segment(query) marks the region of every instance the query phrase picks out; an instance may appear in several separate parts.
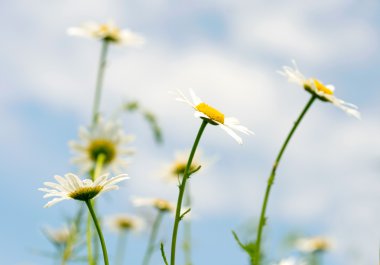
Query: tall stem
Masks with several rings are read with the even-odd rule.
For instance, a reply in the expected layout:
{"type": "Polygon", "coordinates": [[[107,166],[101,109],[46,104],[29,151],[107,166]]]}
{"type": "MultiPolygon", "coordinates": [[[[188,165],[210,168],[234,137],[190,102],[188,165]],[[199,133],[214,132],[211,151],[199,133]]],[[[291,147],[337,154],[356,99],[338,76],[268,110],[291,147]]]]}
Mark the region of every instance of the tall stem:
{"type": "Polygon", "coordinates": [[[103,253],[104,261],[104,265],[109,265],[108,256],[106,246],[102,232],[95,212],[92,206],[92,204],[90,200],[86,200],[88,201],[85,201],[90,213],[93,220],[98,234],[102,249],[103,253]]]}
{"type": "Polygon", "coordinates": [[[261,248],[260,250],[261,245],[262,235],[263,229],[266,223],[266,219],[265,215],[271,189],[275,179],[276,171],[281,159],[284,152],[289,142],[301,121],[312,104],[315,101],[316,97],[315,95],[312,95],[310,99],[295,122],[280,150],[273,165],[268,181],[266,190],[262,207],[261,212],[256,242],[256,247],[254,263],[256,265],[260,265],[261,259],[261,248]]]}
{"type": "Polygon", "coordinates": [[[161,224],[163,213],[162,211],[158,211],[158,213],[153,224],[151,232],[148,243],[148,246],[145,253],[142,265],[148,265],[151,257],[153,253],[156,240],[160,224],[161,224]]]}
{"type": "Polygon", "coordinates": [[[100,56],[98,69],[96,81],[95,95],[93,104],[92,121],[92,125],[93,127],[96,123],[99,115],[99,109],[101,96],[101,92],[103,83],[104,75],[106,64],[107,53],[109,44],[109,41],[103,39],[102,44],[101,52],[100,56]]]}
{"type": "MultiPolygon", "coordinates": [[[[191,254],[191,221],[189,218],[184,224],[184,233],[183,248],[185,260],[185,265],[192,265],[191,254]]],[[[185,194],[185,205],[187,208],[191,208],[191,194],[190,187],[189,183],[187,187],[187,191],[185,194]]]]}
{"type": "MultiPolygon", "coordinates": [[[[88,215],[87,222],[86,238],[87,242],[88,262],[89,265],[95,265],[97,262],[97,256],[93,254],[92,249],[92,231],[91,227],[92,227],[91,221],[91,217],[92,216],[88,215]]],[[[105,155],[104,154],[100,154],[97,156],[97,160],[92,174],[91,175],[92,180],[94,181],[101,173],[105,159],[105,155]]],[[[96,246],[94,242],[95,247],[95,254],[98,246],[97,244],[96,246]]],[[[91,203],[93,203],[93,207],[95,207],[94,202],[91,203]]]]}
{"type": "Polygon", "coordinates": [[[116,262],[117,265],[122,265],[123,263],[126,246],[127,240],[127,231],[123,230],[119,233],[117,245],[116,262]]]}
{"type": "Polygon", "coordinates": [[[185,190],[186,182],[189,176],[189,171],[191,167],[192,161],[194,156],[201,137],[207,124],[208,124],[208,121],[204,119],[200,127],[194,143],[187,163],[181,184],[179,186],[179,193],[177,203],[176,212],[173,230],[172,236],[171,253],[170,265],[175,265],[176,244],[177,238],[178,228],[180,220],[181,209],[183,197],[185,190]]]}

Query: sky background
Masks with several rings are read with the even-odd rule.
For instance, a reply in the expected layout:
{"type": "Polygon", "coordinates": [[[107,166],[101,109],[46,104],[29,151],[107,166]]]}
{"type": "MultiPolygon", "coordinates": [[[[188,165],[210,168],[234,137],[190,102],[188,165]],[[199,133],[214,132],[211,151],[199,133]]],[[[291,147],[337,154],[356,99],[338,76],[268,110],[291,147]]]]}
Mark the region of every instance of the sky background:
{"type": "MultiPolygon", "coordinates": [[[[72,155],[66,142],[77,137],[78,127],[90,123],[95,78],[100,48],[98,41],[66,36],[67,28],[92,20],[102,22],[113,19],[122,27],[138,32],[146,38],[147,44],[138,49],[118,46],[111,46],[101,106],[102,113],[111,114],[126,100],[135,99],[157,115],[164,132],[164,145],[157,146],[146,123],[137,115],[122,116],[126,132],[137,135],[133,145],[138,151],[128,172],[130,177],[121,190],[99,199],[100,213],[139,212],[130,205],[131,196],[165,197],[174,201],[177,195],[176,186],[162,181],[164,165],[172,161],[175,152],[190,149],[200,123],[189,107],[175,101],[168,91],[180,89],[186,93],[191,86],[203,100],[230,116],[238,117],[241,123],[255,132],[255,136],[245,137],[241,146],[217,127],[208,126],[200,145],[206,164],[202,171],[191,179],[193,198],[194,264],[247,264],[247,258],[236,245],[230,232],[233,228],[243,235],[245,224],[253,225],[259,214],[267,177],[274,159],[290,127],[308,99],[308,94],[276,73],[283,65],[289,65],[294,58],[304,74],[335,85],[336,96],[359,106],[363,120],[357,121],[329,103],[316,102],[305,118],[286,152],[278,173],[268,208],[269,224],[266,230],[265,246],[273,261],[291,254],[280,247],[281,238],[294,231],[307,235],[326,235],[334,239],[334,248],[326,257],[326,265],[369,265],[378,263],[380,232],[380,141],[378,72],[380,68],[379,42],[380,2],[375,0],[269,1],[228,0],[188,1],[153,0],[126,1],[100,0],[0,1],[1,58],[0,63],[0,115],[3,126],[0,132],[0,171],[2,183],[0,187],[0,210],[2,214],[0,230],[0,264],[20,265],[53,264],[50,260],[36,254],[35,250],[53,250],[40,231],[43,226],[60,227],[63,223],[62,216],[75,214],[76,202],[68,201],[47,209],[41,208],[46,202],[37,189],[56,174],[62,175],[77,169],[69,162],[72,155]]],[[[130,238],[128,249],[130,264],[138,264],[148,236],[143,232],[130,238]]],[[[168,215],[160,237],[169,249],[172,220],[168,215]]],[[[106,232],[112,255],[115,235],[106,232]]],[[[151,264],[162,264],[158,252],[151,264]]]]}

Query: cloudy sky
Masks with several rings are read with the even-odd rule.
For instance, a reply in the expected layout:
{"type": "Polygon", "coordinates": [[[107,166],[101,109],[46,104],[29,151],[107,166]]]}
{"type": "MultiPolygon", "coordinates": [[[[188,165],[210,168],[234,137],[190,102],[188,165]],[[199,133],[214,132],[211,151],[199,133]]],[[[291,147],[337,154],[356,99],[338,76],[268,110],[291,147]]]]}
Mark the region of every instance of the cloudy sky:
{"type": "MultiPolygon", "coordinates": [[[[244,224],[253,224],[258,217],[267,177],[276,154],[291,125],[308,99],[308,94],[275,72],[295,59],[304,74],[336,85],[336,96],[359,106],[363,119],[358,121],[330,104],[318,102],[313,105],[291,143],[280,166],[268,210],[269,220],[265,246],[273,251],[272,258],[286,257],[290,252],[280,250],[280,238],[294,231],[308,235],[327,235],[334,239],[335,247],[326,257],[327,264],[341,265],[374,264],[378,261],[380,233],[380,141],[378,71],[380,67],[379,42],[380,4],[377,0],[269,1],[237,1],[219,0],[197,1],[144,0],[134,1],[67,0],[47,1],[5,0],[0,3],[0,27],[2,34],[0,54],[0,116],[3,123],[1,131],[0,172],[2,176],[0,208],[2,212],[0,232],[0,258],[4,264],[27,265],[52,263],[35,252],[52,249],[40,232],[41,227],[62,225],[62,216],[73,214],[75,202],[68,202],[49,209],[41,208],[45,202],[37,188],[55,175],[77,170],[69,162],[71,155],[66,142],[77,137],[78,126],[89,124],[100,43],[92,40],[67,37],[66,28],[91,20],[103,22],[113,18],[121,27],[129,28],[145,36],[147,44],[139,49],[117,46],[111,46],[101,109],[103,113],[110,114],[125,100],[138,99],[144,107],[156,113],[164,133],[164,145],[156,146],[147,125],[137,115],[123,117],[126,132],[137,135],[134,145],[138,151],[129,172],[131,178],[119,192],[100,202],[102,214],[110,214],[120,211],[135,211],[128,202],[132,195],[164,197],[175,200],[177,191],[175,186],[161,180],[163,164],[170,163],[176,151],[190,148],[200,123],[187,106],[174,101],[168,91],[178,89],[186,92],[191,86],[200,97],[229,116],[236,116],[245,125],[255,132],[255,136],[244,137],[244,144],[240,146],[219,128],[209,126],[201,142],[202,153],[208,162],[202,171],[191,179],[194,202],[194,259],[196,264],[245,264],[246,258],[233,241],[230,231],[234,228],[242,233],[244,224]]],[[[130,239],[130,253],[138,253],[143,250],[146,238],[144,233],[130,239]]],[[[169,216],[161,238],[168,242],[172,221],[169,216]]],[[[140,256],[130,254],[131,264],[138,264],[140,256]]],[[[111,246],[115,236],[107,233],[111,246]]],[[[160,257],[155,255],[156,264],[160,264],[160,257]]]]}

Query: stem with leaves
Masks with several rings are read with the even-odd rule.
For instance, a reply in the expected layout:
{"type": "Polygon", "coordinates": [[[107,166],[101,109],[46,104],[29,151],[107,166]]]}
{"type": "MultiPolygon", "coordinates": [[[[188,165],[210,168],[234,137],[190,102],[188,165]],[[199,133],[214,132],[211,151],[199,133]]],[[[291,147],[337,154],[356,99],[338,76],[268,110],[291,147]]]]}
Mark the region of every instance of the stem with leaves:
{"type": "Polygon", "coordinates": [[[205,119],[204,118],[200,127],[192,148],[190,155],[188,159],[184,174],[182,180],[182,181],[179,185],[179,193],[177,203],[175,218],[172,236],[171,248],[171,252],[170,265],[175,265],[176,243],[179,223],[186,213],[188,213],[190,209],[181,215],[181,207],[186,185],[186,182],[190,176],[193,172],[190,172],[190,170],[193,158],[202,135],[209,121],[205,119]]]}
{"type": "Polygon", "coordinates": [[[256,242],[256,247],[254,263],[256,265],[261,265],[261,247],[262,235],[263,229],[266,223],[267,218],[266,217],[266,211],[270,193],[271,189],[275,179],[277,169],[284,152],[289,142],[300,123],[304,116],[315,100],[317,96],[312,95],[310,99],[305,106],[298,118],[295,122],[280,150],[273,165],[270,175],[268,179],[267,186],[262,207],[258,229],[257,237],[256,242]]]}

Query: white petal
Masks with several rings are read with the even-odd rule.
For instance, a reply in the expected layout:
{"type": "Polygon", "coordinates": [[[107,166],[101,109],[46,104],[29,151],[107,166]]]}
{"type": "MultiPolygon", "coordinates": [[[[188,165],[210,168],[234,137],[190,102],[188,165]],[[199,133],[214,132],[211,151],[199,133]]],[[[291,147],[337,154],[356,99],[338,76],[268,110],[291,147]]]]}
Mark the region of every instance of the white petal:
{"type": "Polygon", "coordinates": [[[189,90],[190,94],[195,106],[196,106],[202,103],[203,102],[195,93],[191,87],[189,90]]]}
{"type": "Polygon", "coordinates": [[[64,200],[66,200],[70,198],[66,198],[60,197],[62,198],[55,198],[47,203],[48,204],[45,204],[44,208],[50,207],[55,204],[64,200]]]}
{"type": "Polygon", "coordinates": [[[222,124],[218,125],[224,130],[232,137],[240,144],[242,144],[242,138],[237,135],[233,130],[222,124]]]}

